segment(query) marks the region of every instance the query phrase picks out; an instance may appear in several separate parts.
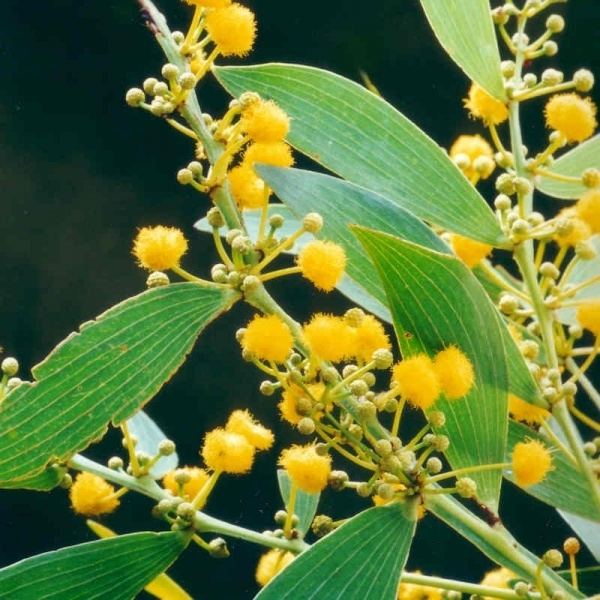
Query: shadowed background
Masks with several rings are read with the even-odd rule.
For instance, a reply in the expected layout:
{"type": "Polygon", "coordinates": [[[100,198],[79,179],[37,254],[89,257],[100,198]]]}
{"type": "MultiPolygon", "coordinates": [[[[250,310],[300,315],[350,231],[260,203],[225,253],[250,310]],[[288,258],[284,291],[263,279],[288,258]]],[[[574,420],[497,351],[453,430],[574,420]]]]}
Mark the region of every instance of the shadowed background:
{"type": "MultiPolygon", "coordinates": [[[[124,105],[124,91],[159,73],[164,60],[151,34],[145,28],[134,1],[57,0],[35,3],[5,0],[0,5],[0,187],[0,345],[21,361],[23,378],[68,333],[117,302],[143,290],[146,275],[136,267],[130,253],[131,240],[138,226],[161,223],[181,227],[192,243],[185,267],[206,277],[216,258],[210,241],[191,226],[209,207],[207,199],[177,184],[174,173],[192,159],[192,144],[157,119],[124,105]]],[[[448,147],[459,133],[478,133],[479,125],[467,118],[461,104],[469,83],[436,43],[416,0],[375,0],[369,4],[315,0],[293,3],[258,0],[246,3],[258,14],[259,38],[248,63],[272,61],[296,62],[327,68],[356,80],[361,68],[369,74],[384,96],[443,146],[448,147]]],[[[177,443],[182,463],[194,463],[204,431],[224,422],[232,408],[247,407],[276,428],[278,447],[259,457],[251,477],[224,477],[208,506],[210,513],[259,530],[273,527],[272,516],[280,506],[273,467],[279,448],[299,437],[278,421],[273,400],[258,394],[259,373],[240,359],[234,333],[252,314],[241,304],[208,328],[180,372],[148,406],[148,412],[177,443]]],[[[40,552],[93,539],[82,519],[71,514],[66,493],[59,489],[49,494],[0,490],[0,567],[40,552]]],[[[252,573],[261,549],[231,540],[232,558],[224,562],[211,559],[192,546],[170,571],[196,598],[250,598],[256,591],[252,573]]],[[[408,567],[426,572],[477,581],[491,565],[468,544],[430,516],[420,524],[408,567]]],[[[568,76],[581,65],[598,71],[600,8],[593,2],[572,2],[558,10],[567,17],[567,30],[557,38],[562,49],[557,59],[539,61],[540,67],[557,66],[568,76]]],[[[504,519],[517,536],[536,553],[561,544],[568,531],[552,510],[504,485],[504,519]]],[[[316,310],[340,312],[350,306],[340,294],[321,295],[296,277],[270,286],[276,298],[300,321],[316,310]]],[[[150,503],[132,494],[106,523],[120,532],[161,528],[149,515],[150,503]]],[[[367,504],[350,494],[327,493],[320,511],[343,519],[367,504]]],[[[539,100],[526,108],[525,143],[536,151],[545,140],[539,100]]],[[[204,111],[221,114],[228,99],[213,82],[205,82],[198,91],[204,111]]],[[[172,29],[184,28],[191,11],[178,0],[163,0],[158,6],[167,13],[172,29]]],[[[118,436],[111,434],[87,453],[103,461],[118,451],[118,436]]]]}

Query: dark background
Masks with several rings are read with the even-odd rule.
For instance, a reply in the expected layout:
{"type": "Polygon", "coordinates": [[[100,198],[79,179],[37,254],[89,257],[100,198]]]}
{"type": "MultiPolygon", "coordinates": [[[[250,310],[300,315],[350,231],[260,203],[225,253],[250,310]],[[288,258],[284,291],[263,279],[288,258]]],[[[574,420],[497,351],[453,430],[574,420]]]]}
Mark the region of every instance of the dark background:
{"type": "MultiPolygon", "coordinates": [[[[180,226],[192,242],[185,266],[206,276],[215,257],[209,240],[193,230],[192,223],[208,209],[208,200],[175,182],[175,172],[193,158],[189,141],[146,113],[128,108],[122,99],[127,89],[158,73],[164,61],[154,39],[144,27],[134,0],[103,1],[61,0],[29,3],[5,0],[0,3],[0,290],[0,345],[21,361],[23,378],[69,332],[115,303],[144,289],[145,274],[135,266],[129,250],[137,226],[159,223],[180,226]]],[[[459,133],[479,131],[478,124],[467,119],[461,104],[469,83],[436,43],[415,0],[375,0],[368,3],[313,0],[293,3],[258,0],[247,3],[256,11],[260,30],[256,48],[248,62],[285,61],[324,67],[357,80],[360,68],[368,72],[384,96],[446,148],[459,133]]],[[[261,530],[272,526],[272,515],[279,507],[273,465],[279,448],[297,437],[277,419],[272,400],[258,394],[259,373],[241,361],[233,333],[251,314],[241,305],[207,329],[185,365],[147,409],[176,442],[183,462],[194,463],[204,431],[223,423],[233,407],[247,407],[276,427],[279,447],[259,457],[253,475],[243,478],[224,477],[209,505],[211,514],[261,530]]],[[[0,491],[0,566],[43,551],[92,539],[81,518],[72,515],[64,490],[47,493],[0,491]]],[[[213,561],[193,546],[170,571],[197,598],[250,598],[256,591],[252,573],[260,548],[231,541],[232,559],[213,561]]],[[[431,516],[420,524],[409,566],[430,573],[477,581],[491,564],[431,516]]],[[[557,65],[569,75],[577,68],[598,66],[600,10],[596,2],[571,2],[557,10],[567,17],[567,30],[557,38],[562,49],[557,59],[539,61],[540,68],[557,65]]],[[[504,485],[504,517],[510,529],[536,553],[561,544],[568,531],[552,510],[504,485]]],[[[315,310],[342,311],[349,305],[339,294],[321,295],[294,277],[272,287],[274,295],[300,320],[315,310]]],[[[132,495],[105,523],[121,532],[161,527],[149,517],[150,502],[132,495]]],[[[342,495],[327,494],[320,511],[341,519],[364,505],[348,492],[342,495]]],[[[526,109],[525,143],[532,149],[540,148],[544,133],[539,101],[526,109]]],[[[219,114],[228,100],[213,82],[199,89],[203,109],[219,114]]],[[[173,29],[184,28],[190,8],[175,0],[160,1],[173,29]]],[[[103,461],[118,450],[118,436],[110,435],[87,453],[103,461]]]]}

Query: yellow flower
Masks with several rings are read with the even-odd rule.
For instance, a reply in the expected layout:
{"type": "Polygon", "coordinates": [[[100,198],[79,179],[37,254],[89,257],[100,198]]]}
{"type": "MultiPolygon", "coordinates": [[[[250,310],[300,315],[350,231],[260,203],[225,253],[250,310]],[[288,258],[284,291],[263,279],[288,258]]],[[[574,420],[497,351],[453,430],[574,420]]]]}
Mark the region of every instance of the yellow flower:
{"type": "Polygon", "coordinates": [[[262,587],[263,587],[289,564],[293,561],[295,557],[292,553],[278,549],[271,549],[261,556],[257,565],[255,576],[257,583],[262,587]]]}
{"type": "Polygon", "coordinates": [[[115,497],[115,488],[100,477],[90,473],[84,472],[77,475],[74,482],[69,491],[71,505],[74,512],[87,516],[96,516],[113,512],[120,504],[118,497],[115,497]]]}
{"type": "MultiPolygon", "coordinates": [[[[469,160],[469,165],[463,169],[466,177],[470,179],[478,175],[478,171],[475,168],[474,163],[479,157],[493,158],[493,150],[486,140],[479,135],[461,135],[455,141],[450,149],[450,157],[454,159],[461,155],[466,156],[469,160]]],[[[482,180],[490,176],[494,169],[494,163],[492,162],[491,170],[481,173],[482,180]]]]}
{"type": "Polygon", "coordinates": [[[578,217],[588,225],[592,233],[600,233],[600,189],[593,189],[586,192],[578,201],[575,206],[575,210],[578,217]]]}
{"type": "Polygon", "coordinates": [[[411,404],[424,410],[432,406],[441,394],[441,387],[435,372],[433,362],[426,354],[421,353],[397,363],[393,368],[392,377],[392,382],[396,384],[401,395],[411,404]]]}
{"type": "Polygon", "coordinates": [[[528,487],[537,484],[543,480],[552,467],[552,459],[549,450],[540,442],[536,440],[529,440],[525,442],[520,442],[515,445],[513,449],[512,460],[512,468],[517,484],[523,487],[528,487]]]}
{"type": "Polygon", "coordinates": [[[359,325],[354,328],[354,348],[352,354],[357,358],[367,362],[371,360],[373,354],[376,350],[383,349],[391,350],[391,344],[382,324],[371,315],[365,315],[359,325]]]}
{"type": "Polygon", "coordinates": [[[247,410],[236,410],[230,416],[226,425],[226,431],[239,434],[246,438],[249,443],[259,450],[267,450],[273,445],[274,439],[273,433],[255,420],[247,410]]]}
{"type": "Polygon", "coordinates": [[[327,485],[329,475],[331,471],[331,457],[328,455],[322,456],[317,453],[314,445],[303,446],[295,445],[287,449],[284,449],[279,460],[279,464],[285,469],[295,485],[303,491],[310,493],[316,493],[322,491],[327,485]]]}
{"type": "Polygon", "coordinates": [[[486,257],[490,254],[493,248],[490,245],[461,236],[457,234],[452,234],[450,240],[451,246],[456,256],[462,260],[469,268],[473,268],[486,257]]]}
{"type": "MultiPolygon", "coordinates": [[[[481,585],[504,589],[510,589],[509,582],[517,577],[513,572],[503,567],[498,568],[488,572],[481,581],[481,585]]],[[[495,600],[491,597],[487,596],[482,598],[485,600],[495,600]]]]}
{"type": "Polygon", "coordinates": [[[437,354],[434,359],[434,369],[441,386],[442,390],[448,400],[454,400],[462,397],[468,394],[474,384],[475,374],[473,366],[469,358],[456,346],[450,346],[437,354]]]}
{"type": "Polygon", "coordinates": [[[222,8],[227,6],[231,4],[231,0],[185,0],[186,3],[190,5],[196,5],[201,7],[212,8],[222,8]]]}
{"type": "Polygon", "coordinates": [[[163,487],[171,492],[175,496],[179,496],[179,486],[176,480],[176,475],[178,471],[186,474],[190,479],[182,487],[182,497],[188,501],[194,498],[209,478],[208,474],[205,470],[198,467],[186,467],[170,471],[163,477],[163,487]]]}
{"type": "Polygon", "coordinates": [[[241,342],[243,349],[259,359],[268,360],[280,363],[285,361],[291,352],[293,345],[293,338],[289,327],[281,318],[276,315],[261,316],[256,315],[248,325],[243,335],[241,342]]]}
{"type": "MultiPolygon", "coordinates": [[[[300,400],[305,399],[312,403],[316,402],[320,400],[325,390],[325,385],[321,382],[306,385],[309,395],[300,387],[295,385],[283,391],[281,400],[278,405],[282,418],[293,425],[297,425],[303,417],[297,410],[297,405],[300,400]]],[[[314,417],[318,417],[323,413],[316,413],[314,417]]]]}
{"type": "Polygon", "coordinates": [[[346,265],[346,255],[344,249],[337,244],[327,241],[313,240],[303,247],[298,256],[297,263],[301,270],[302,276],[312,282],[317,288],[327,292],[332,291],[342,278],[346,265]]]}
{"type": "Polygon", "coordinates": [[[214,10],[206,16],[206,28],[211,38],[215,43],[223,56],[246,56],[253,47],[256,35],[256,23],[254,13],[247,8],[237,3],[233,3],[228,6],[214,10]]]}
{"type": "Polygon", "coordinates": [[[255,447],[251,445],[245,437],[239,434],[226,431],[221,428],[216,428],[208,433],[205,438],[201,453],[204,460],[207,466],[216,471],[221,471],[232,474],[240,474],[247,473],[251,468],[253,463],[255,452],[255,447]]]}
{"type": "Polygon", "coordinates": [[[583,98],[574,93],[555,95],[548,100],[545,109],[547,127],[560,132],[568,142],[581,142],[592,136],[597,125],[596,116],[596,105],[588,98],[583,98]]]}
{"type": "Polygon", "coordinates": [[[496,99],[489,94],[481,87],[477,83],[472,83],[468,96],[464,101],[465,106],[470,112],[473,117],[482,119],[485,123],[490,123],[494,125],[500,124],[508,118],[508,108],[504,103],[496,99]]]}
{"type": "Polygon", "coordinates": [[[161,271],[166,270],[178,265],[181,258],[186,252],[188,248],[188,243],[180,229],[158,225],[154,227],[143,227],[138,233],[134,241],[133,249],[133,253],[142,267],[152,271],[161,271]]]}
{"type": "Polygon", "coordinates": [[[277,142],[265,143],[258,142],[251,144],[244,153],[243,164],[253,167],[255,163],[261,163],[281,167],[291,167],[294,163],[291,148],[287,143],[281,141],[277,142]]]}
{"type": "Polygon", "coordinates": [[[313,352],[317,354],[321,359],[333,362],[339,362],[352,355],[355,346],[353,329],[340,317],[318,313],[313,316],[308,324],[303,325],[303,333],[305,338],[313,352]]]}
{"type": "MultiPolygon", "coordinates": [[[[398,589],[398,600],[442,600],[443,596],[443,590],[429,586],[409,583],[405,583],[401,582],[398,589]]],[[[414,574],[420,575],[421,571],[415,571],[414,574]]]]}
{"type": "Polygon", "coordinates": [[[252,140],[256,142],[273,143],[282,141],[288,133],[290,128],[290,120],[287,114],[274,101],[256,100],[244,108],[240,122],[243,130],[252,140]]]}
{"type": "Polygon", "coordinates": [[[508,403],[509,411],[513,418],[519,421],[533,425],[537,425],[543,423],[545,419],[549,417],[551,413],[542,407],[537,406],[525,401],[513,394],[509,394],[508,399],[508,403]]]}
{"type": "Polygon", "coordinates": [[[588,224],[577,215],[574,209],[563,209],[558,216],[562,221],[557,230],[555,237],[556,242],[561,246],[575,246],[579,243],[586,240],[593,234],[588,224]]]}
{"type": "Polygon", "coordinates": [[[245,164],[230,169],[228,176],[228,180],[232,194],[238,205],[242,209],[252,209],[264,207],[268,200],[268,192],[263,180],[257,176],[252,167],[245,164]]]}
{"type": "Polygon", "coordinates": [[[593,299],[579,305],[577,309],[577,319],[580,325],[591,332],[595,337],[600,337],[600,299],[593,299]]]}

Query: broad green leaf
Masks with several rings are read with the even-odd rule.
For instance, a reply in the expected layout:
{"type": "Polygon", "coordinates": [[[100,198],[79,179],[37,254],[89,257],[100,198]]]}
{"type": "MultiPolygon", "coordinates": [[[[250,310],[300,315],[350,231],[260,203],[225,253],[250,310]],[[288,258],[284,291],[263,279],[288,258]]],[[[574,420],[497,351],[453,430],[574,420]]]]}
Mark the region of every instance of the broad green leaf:
{"type": "MultiPolygon", "coordinates": [[[[425,508],[474,545],[495,563],[505,567],[519,576],[533,582],[533,576],[539,563],[540,559],[516,541],[496,518],[493,526],[478,518],[455,498],[444,494],[425,494],[425,508]]],[[[567,598],[584,598],[583,594],[575,589],[555,572],[546,566],[541,573],[546,589],[559,589],[565,592],[567,598]]]]}
{"type": "MultiPolygon", "coordinates": [[[[589,260],[578,259],[566,278],[564,282],[576,286],[592,278],[600,276],[600,235],[594,235],[589,241],[596,252],[596,256],[589,260]]],[[[600,279],[594,283],[583,288],[573,296],[569,298],[569,301],[600,298],[600,279]]],[[[556,311],[556,315],[561,322],[570,325],[577,324],[576,314],[576,310],[573,306],[568,308],[562,308],[556,311]]]]}
{"type": "MultiPolygon", "coordinates": [[[[317,237],[334,241],[343,246],[348,257],[347,272],[338,289],[352,300],[387,322],[391,322],[391,316],[387,307],[387,300],[376,270],[366,252],[347,226],[355,224],[368,226],[443,253],[451,252],[443,241],[412,214],[382,197],[359,186],[325,175],[294,169],[283,169],[261,166],[258,170],[281,200],[285,202],[296,218],[296,223],[307,213],[315,211],[324,217],[324,225],[317,237]]],[[[509,383],[511,392],[535,404],[540,394],[537,386],[506,326],[501,324],[502,335],[509,359],[509,383]]],[[[304,237],[300,240],[311,239],[304,237]]]]}
{"type": "MultiPolygon", "coordinates": [[[[600,523],[591,521],[574,514],[559,509],[558,512],[561,516],[570,526],[597,561],[600,563],[600,523]]],[[[600,584],[597,588],[600,589],[600,584]]]]}
{"type": "MultiPolygon", "coordinates": [[[[583,171],[589,168],[600,169],[600,134],[599,134],[574,148],[560,157],[547,169],[551,172],[570,177],[580,177],[583,171]]],[[[538,175],[535,180],[536,188],[550,196],[563,199],[576,199],[583,195],[588,189],[581,184],[561,181],[538,175]]]]}
{"type": "Polygon", "coordinates": [[[226,89],[235,97],[246,91],[253,91],[278,103],[292,117],[292,127],[287,140],[297,149],[332,171],[351,181],[376,192],[428,222],[481,241],[497,245],[506,242],[494,215],[478,192],[466,179],[442,149],[415,125],[385,101],[356,83],[324,70],[295,65],[268,64],[251,67],[228,67],[216,69],[216,75],[226,89]]]}
{"type": "MultiPolygon", "coordinates": [[[[318,507],[320,497],[320,493],[308,493],[298,489],[296,493],[296,497],[294,509],[294,514],[298,517],[299,521],[296,528],[303,536],[308,532],[318,507]]],[[[285,506],[287,507],[289,502],[291,487],[291,481],[286,471],[282,469],[278,469],[277,474],[280,493],[285,506]]]]}
{"type": "MultiPolygon", "coordinates": [[[[128,428],[130,433],[136,436],[137,440],[136,450],[141,451],[150,456],[155,456],[158,452],[158,448],[161,441],[168,438],[162,431],[152,418],[150,418],[144,411],[140,411],[127,421],[128,428]]],[[[168,456],[162,456],[154,465],[149,472],[151,476],[158,479],[162,477],[168,472],[177,468],[179,461],[177,453],[174,453],[168,456]]]]}
{"type": "MultiPolygon", "coordinates": [[[[175,581],[164,572],[158,575],[145,586],[144,590],[160,600],[194,600],[175,581]]],[[[86,523],[91,530],[99,537],[103,539],[117,537],[115,532],[100,523],[90,519],[87,519],[86,523]]]]}
{"type": "Polygon", "coordinates": [[[58,486],[63,476],[66,472],[66,468],[55,465],[50,465],[42,471],[31,476],[13,481],[6,482],[2,484],[2,488],[7,489],[25,489],[39,491],[48,491],[58,486]]]}
{"type": "MultiPolygon", "coordinates": [[[[468,356],[473,365],[476,377],[473,389],[465,398],[452,401],[440,398],[434,407],[446,414],[446,423],[439,431],[449,436],[451,443],[446,453],[448,459],[454,468],[502,462],[504,458],[507,428],[507,394],[508,380],[507,361],[497,311],[470,270],[458,259],[399,239],[383,233],[355,227],[354,232],[373,260],[387,295],[399,344],[405,357],[422,351],[432,356],[447,346],[455,344],[468,356]]],[[[497,508],[501,482],[501,472],[487,471],[469,475],[477,482],[479,499],[493,509],[497,508]]]]}
{"type": "MultiPolygon", "coordinates": [[[[600,591],[600,567],[596,566],[594,567],[590,567],[579,569],[577,569],[578,589],[587,596],[592,596],[600,591]]],[[[569,582],[571,581],[571,574],[568,569],[558,571],[559,575],[569,582]]]]}
{"type": "MultiPolygon", "coordinates": [[[[593,500],[593,495],[590,490],[586,479],[562,451],[555,447],[551,441],[524,425],[511,420],[509,424],[506,462],[510,461],[512,450],[515,444],[526,439],[535,439],[540,441],[552,451],[553,468],[541,483],[523,489],[524,491],[542,501],[555,507],[596,522],[600,521],[600,511],[593,500]]],[[[515,482],[511,472],[507,471],[504,476],[512,482],[515,482]]]]}
{"type": "Polygon", "coordinates": [[[130,600],[179,556],[186,544],[185,537],[176,532],[158,533],[145,532],[125,535],[63,548],[26,559],[0,570],[0,588],[3,598],[18,600],[102,600],[108,598],[112,600],[130,600]]]}
{"type": "Polygon", "coordinates": [[[238,297],[233,293],[191,283],[183,283],[153,289],[118,304],[92,322],[87,323],[57,346],[45,360],[33,369],[36,382],[22,384],[7,396],[0,408],[0,487],[37,475],[50,463],[64,461],[103,435],[110,422],[117,425],[132,415],[151,399],[182,363],[202,329],[238,297]]]}
{"type": "Polygon", "coordinates": [[[475,81],[491,95],[501,100],[505,100],[505,92],[500,67],[500,57],[494,25],[492,21],[489,0],[471,0],[467,3],[463,0],[420,0],[427,18],[437,38],[448,54],[470,79],[475,81]]]}
{"type": "Polygon", "coordinates": [[[346,600],[362,600],[366,598],[381,600],[395,600],[401,571],[405,564],[414,534],[416,517],[415,504],[396,504],[372,508],[355,516],[300,555],[291,563],[256,596],[257,600],[319,600],[327,598],[342,598],[346,600]]]}

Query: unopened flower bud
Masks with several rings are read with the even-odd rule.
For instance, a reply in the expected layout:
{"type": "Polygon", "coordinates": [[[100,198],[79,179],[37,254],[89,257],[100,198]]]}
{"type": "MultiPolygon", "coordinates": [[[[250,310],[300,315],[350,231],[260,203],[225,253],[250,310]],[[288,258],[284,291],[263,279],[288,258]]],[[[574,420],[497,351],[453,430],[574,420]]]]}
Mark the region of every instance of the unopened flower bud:
{"type": "Polygon", "coordinates": [[[319,537],[322,537],[333,531],[334,527],[332,518],[326,515],[317,515],[312,522],[311,529],[314,534],[319,537]]]}
{"type": "Polygon", "coordinates": [[[491,175],[495,168],[495,163],[493,159],[487,156],[479,156],[474,160],[473,165],[476,172],[484,179],[488,178],[491,175]]]}
{"type": "Polygon", "coordinates": [[[541,275],[550,279],[555,280],[560,276],[560,272],[558,268],[554,264],[550,262],[543,262],[539,270],[541,275]]]}
{"type": "Polygon", "coordinates": [[[375,405],[371,402],[361,397],[358,402],[358,411],[359,415],[362,420],[368,420],[372,418],[376,415],[376,409],[375,405]]]}
{"type": "Polygon", "coordinates": [[[285,221],[285,219],[282,215],[278,214],[274,214],[269,217],[269,224],[273,229],[277,229],[282,227],[285,221]]]}
{"type": "Polygon", "coordinates": [[[495,186],[498,191],[503,194],[509,195],[513,195],[515,192],[515,188],[514,177],[507,173],[503,173],[496,179],[495,186]]]}
{"type": "Polygon", "coordinates": [[[153,92],[155,96],[164,96],[169,93],[169,88],[167,84],[164,82],[159,81],[154,85],[153,92]]]}
{"type": "Polygon", "coordinates": [[[178,82],[181,87],[186,90],[190,90],[194,88],[196,84],[196,78],[191,72],[187,72],[182,74],[179,78],[178,82]]]}
{"type": "Polygon", "coordinates": [[[567,396],[575,396],[577,392],[577,384],[573,382],[568,381],[563,384],[561,389],[562,389],[563,394],[567,396]]]}
{"type": "Polygon", "coordinates": [[[124,465],[123,459],[117,456],[113,456],[108,460],[107,465],[111,470],[113,470],[117,471],[122,469],[124,465]]]}
{"type": "Polygon", "coordinates": [[[310,435],[314,433],[316,427],[314,422],[312,418],[308,417],[303,417],[298,423],[297,428],[300,433],[304,435],[310,435]]]}
{"type": "Polygon", "coordinates": [[[231,246],[233,250],[242,254],[246,254],[250,252],[253,247],[252,242],[249,237],[243,235],[239,235],[232,241],[231,246]]]}
{"type": "Polygon", "coordinates": [[[72,476],[68,473],[64,473],[59,482],[59,486],[64,489],[68,489],[72,486],[73,482],[73,480],[72,476]]]}
{"type": "Polygon", "coordinates": [[[179,73],[179,68],[175,65],[171,63],[167,63],[161,68],[161,73],[164,78],[169,80],[178,77],[179,73]]]}
{"type": "Polygon", "coordinates": [[[286,522],[287,518],[287,512],[284,510],[279,510],[275,513],[274,520],[277,524],[282,525],[286,522]]]}
{"type": "Polygon", "coordinates": [[[186,168],[182,168],[177,173],[177,181],[183,185],[187,185],[191,183],[194,179],[192,171],[186,168]]]}
{"type": "Polygon", "coordinates": [[[150,95],[154,95],[154,88],[158,81],[156,78],[152,77],[145,79],[143,83],[143,89],[146,93],[150,95]]]}
{"type": "Polygon", "coordinates": [[[597,452],[597,450],[596,445],[592,442],[587,442],[583,444],[583,449],[586,455],[587,455],[592,458],[594,457],[597,452]]]}
{"type": "Polygon", "coordinates": [[[365,498],[369,497],[372,493],[372,490],[370,486],[366,482],[362,482],[357,486],[356,491],[358,495],[365,498]]]}
{"type": "Polygon", "coordinates": [[[558,45],[555,41],[549,40],[544,43],[542,47],[542,52],[543,52],[545,56],[553,56],[557,54],[558,52],[558,45]]]}
{"type": "Polygon", "coordinates": [[[186,521],[192,521],[196,513],[196,510],[192,504],[188,502],[181,502],[177,507],[177,515],[186,521]]]}
{"type": "Polygon", "coordinates": [[[546,27],[550,32],[554,33],[558,33],[564,30],[565,24],[564,18],[560,15],[556,14],[552,14],[547,17],[546,23],[546,27]]]}
{"type": "Polygon", "coordinates": [[[597,252],[595,248],[592,244],[587,241],[581,241],[576,244],[575,248],[575,252],[578,257],[583,260],[592,260],[597,256],[597,252]]]}
{"type": "Polygon", "coordinates": [[[364,396],[368,391],[368,386],[362,379],[358,379],[353,381],[349,384],[349,388],[351,393],[356,396],[364,396]]]}
{"type": "Polygon", "coordinates": [[[125,99],[127,104],[132,107],[137,107],[141,105],[146,99],[144,91],[138,88],[132,88],[127,91],[125,99]]]}
{"type": "Polygon", "coordinates": [[[494,199],[494,204],[495,208],[501,211],[509,210],[512,206],[512,202],[508,196],[504,194],[500,194],[494,199]]]}
{"type": "Polygon", "coordinates": [[[428,419],[430,424],[435,428],[439,428],[445,426],[446,418],[444,413],[440,411],[431,411],[428,415],[428,419]]]}
{"type": "Polygon", "coordinates": [[[468,477],[465,477],[457,479],[456,484],[457,493],[462,497],[467,498],[471,498],[476,496],[477,492],[477,486],[476,482],[472,479],[468,477]]]}
{"type": "Polygon", "coordinates": [[[551,549],[543,554],[542,559],[547,566],[551,568],[557,568],[561,566],[563,562],[563,557],[560,551],[556,549],[551,549]]]}
{"type": "Polygon", "coordinates": [[[537,78],[536,74],[532,73],[528,73],[523,76],[523,82],[525,86],[529,88],[534,87],[537,83],[537,78]]]}
{"type": "Polygon", "coordinates": [[[435,450],[442,452],[446,451],[450,445],[450,441],[447,435],[435,435],[431,443],[435,450]]]}
{"type": "Polygon", "coordinates": [[[500,25],[504,25],[508,22],[509,18],[509,14],[505,11],[503,7],[498,7],[492,10],[492,18],[495,24],[500,25]]]}
{"type": "Polygon", "coordinates": [[[543,71],[541,78],[543,85],[548,86],[554,86],[561,83],[564,79],[564,73],[556,69],[549,68],[543,71]]]}
{"type": "Polygon", "coordinates": [[[345,484],[349,481],[349,475],[344,471],[339,470],[335,470],[330,473],[328,479],[328,483],[331,488],[337,491],[341,491],[345,488],[345,484]]]}
{"type": "Polygon", "coordinates": [[[386,439],[380,439],[374,444],[374,448],[378,455],[384,457],[392,454],[393,448],[392,450],[392,445],[390,441],[386,439]]]}
{"type": "Polygon", "coordinates": [[[146,286],[150,289],[167,285],[169,286],[170,280],[167,274],[163,272],[159,271],[154,271],[149,274],[146,281],[146,286]]]}
{"type": "Polygon", "coordinates": [[[505,78],[509,78],[513,76],[515,72],[515,65],[514,61],[510,60],[505,60],[501,62],[501,70],[502,74],[505,78]]]}
{"type": "Polygon", "coordinates": [[[384,500],[389,501],[387,500],[392,500],[395,494],[395,490],[393,486],[387,483],[382,483],[377,488],[377,495],[384,500]]]}
{"type": "Polygon", "coordinates": [[[158,446],[158,453],[162,456],[169,456],[175,453],[175,444],[172,440],[166,439],[160,442],[158,446]]]}
{"type": "Polygon", "coordinates": [[[219,537],[214,539],[209,542],[208,546],[208,550],[211,557],[216,558],[228,558],[230,555],[225,539],[219,537]]]}
{"type": "Polygon", "coordinates": [[[352,437],[355,440],[360,441],[363,437],[364,433],[362,427],[355,423],[348,428],[348,432],[352,437]]]}
{"type": "Polygon", "coordinates": [[[260,101],[260,95],[254,92],[245,92],[240,95],[239,99],[240,107],[245,108],[259,101],[260,101]]]}
{"type": "Polygon", "coordinates": [[[582,174],[582,182],[585,187],[592,188],[600,186],[600,169],[594,168],[589,168],[584,170],[582,174]]]}
{"type": "Polygon", "coordinates": [[[498,304],[499,308],[504,314],[509,315],[513,314],[517,310],[519,306],[518,299],[514,296],[510,294],[503,294],[500,298],[498,304]]]}
{"type": "Polygon", "coordinates": [[[522,355],[526,358],[532,360],[536,358],[539,354],[539,344],[532,340],[523,340],[519,345],[522,355]]]}
{"type": "Polygon", "coordinates": [[[13,377],[9,378],[6,384],[6,387],[8,391],[15,389],[17,387],[23,383],[22,379],[18,377],[13,377]]]}
{"type": "Polygon", "coordinates": [[[241,235],[242,235],[242,231],[238,229],[232,229],[227,232],[227,233],[225,238],[227,243],[231,245],[235,238],[241,235]]]}
{"type": "Polygon", "coordinates": [[[390,350],[384,349],[378,349],[372,354],[372,359],[375,363],[375,369],[387,369],[392,366],[393,360],[393,355],[390,350]]]}
{"type": "Polygon", "coordinates": [[[177,469],[174,474],[174,479],[177,484],[183,486],[191,480],[191,475],[187,470],[183,469],[177,469]]]}
{"type": "Polygon", "coordinates": [[[225,221],[221,211],[218,207],[212,207],[207,213],[207,221],[210,226],[214,228],[220,228],[225,225],[225,221]]]}
{"type": "Polygon", "coordinates": [[[0,367],[4,375],[9,377],[13,377],[18,372],[19,368],[19,364],[17,360],[13,357],[6,357],[2,362],[0,367]]]}
{"type": "Polygon", "coordinates": [[[436,457],[431,457],[425,462],[425,467],[429,473],[434,475],[440,473],[443,467],[442,461],[436,457]]]}
{"type": "Polygon", "coordinates": [[[305,230],[310,233],[316,233],[320,231],[323,226],[323,219],[321,215],[315,212],[311,212],[306,215],[305,216],[302,223],[305,230]]]}
{"type": "Polygon", "coordinates": [[[529,43],[529,36],[527,36],[527,34],[520,32],[516,32],[518,33],[513,34],[512,38],[511,38],[514,45],[521,48],[525,48],[529,43]]]}
{"type": "Polygon", "coordinates": [[[272,396],[275,390],[276,389],[274,384],[270,381],[266,380],[261,382],[259,389],[262,394],[266,396],[272,396]]]}

